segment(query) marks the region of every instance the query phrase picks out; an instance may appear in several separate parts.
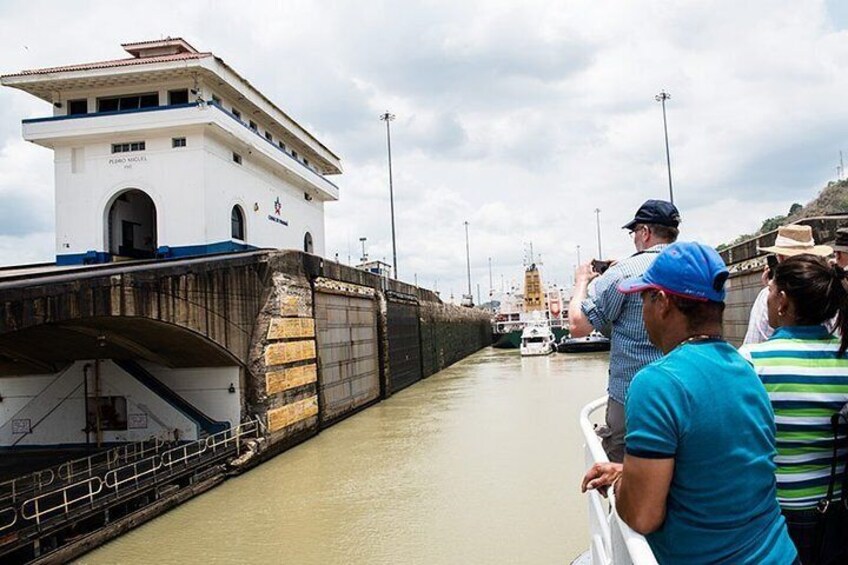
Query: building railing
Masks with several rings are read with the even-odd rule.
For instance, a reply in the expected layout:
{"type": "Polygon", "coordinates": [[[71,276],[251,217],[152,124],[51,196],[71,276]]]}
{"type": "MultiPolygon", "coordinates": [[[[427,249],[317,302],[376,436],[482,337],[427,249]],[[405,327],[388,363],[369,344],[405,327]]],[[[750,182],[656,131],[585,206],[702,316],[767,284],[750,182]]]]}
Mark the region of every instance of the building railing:
{"type": "Polygon", "coordinates": [[[61,483],[71,483],[86,479],[108,470],[127,463],[163,451],[170,443],[157,438],[153,438],[145,441],[122,445],[81,458],[65,462],[57,467],[40,470],[0,483],[0,505],[7,503],[13,504],[24,497],[29,497],[61,483]]]}
{"type": "MultiPolygon", "coordinates": [[[[262,433],[261,424],[256,420],[250,420],[232,428],[193,442],[189,442],[153,455],[110,470],[102,476],[94,476],[30,498],[23,502],[20,507],[20,518],[33,521],[40,527],[43,520],[61,515],[70,516],[73,511],[88,506],[92,507],[96,501],[107,494],[122,494],[148,487],[161,475],[170,474],[181,466],[189,469],[192,460],[200,458],[209,451],[214,455],[220,452],[234,451],[237,456],[241,454],[241,442],[242,438],[259,437],[262,433]]],[[[8,509],[0,511],[0,532],[3,528],[3,514],[8,509]]]]}
{"type": "MultiPolygon", "coordinates": [[[[645,538],[631,529],[618,515],[615,509],[614,491],[610,489],[608,499],[604,499],[595,489],[587,492],[588,501],[591,563],[595,565],[655,565],[657,562],[645,538]]],[[[590,419],[593,413],[607,406],[607,397],[603,397],[586,405],[581,411],[579,420],[585,443],[585,461],[587,470],[596,463],[609,461],[590,419]]]]}

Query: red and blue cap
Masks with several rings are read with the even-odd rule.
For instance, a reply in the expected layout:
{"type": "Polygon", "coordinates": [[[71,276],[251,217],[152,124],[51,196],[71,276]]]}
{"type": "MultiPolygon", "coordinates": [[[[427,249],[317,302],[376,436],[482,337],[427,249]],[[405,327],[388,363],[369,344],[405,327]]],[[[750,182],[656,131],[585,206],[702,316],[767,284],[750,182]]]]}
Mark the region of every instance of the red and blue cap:
{"type": "Polygon", "coordinates": [[[629,294],[651,289],[662,290],[668,293],[692,300],[722,302],[725,298],[724,284],[729,276],[729,272],[719,254],[711,247],[695,242],[677,242],[670,245],[661,252],[646,272],[641,276],[628,278],[619,284],[618,288],[622,293],[629,294]]]}

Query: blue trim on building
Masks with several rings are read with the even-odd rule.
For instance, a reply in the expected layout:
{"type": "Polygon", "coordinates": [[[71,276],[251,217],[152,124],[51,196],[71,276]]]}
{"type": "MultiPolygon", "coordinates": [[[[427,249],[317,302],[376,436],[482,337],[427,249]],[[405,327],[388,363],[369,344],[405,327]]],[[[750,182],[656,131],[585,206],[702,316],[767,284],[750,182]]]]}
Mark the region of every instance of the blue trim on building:
{"type": "Polygon", "coordinates": [[[339,190],[339,187],[322,175],[316,172],[293,157],[273,142],[264,137],[258,130],[252,130],[250,126],[214,100],[209,101],[163,106],[158,106],[128,110],[121,110],[102,112],[95,112],[83,114],[65,115],[26,119],[22,120],[23,124],[61,121],[72,119],[83,119],[104,116],[123,115],[128,114],[161,111],[194,107],[204,104],[214,107],[226,114],[258,137],[304,169],[339,190]]]}
{"type": "Polygon", "coordinates": [[[197,102],[190,103],[164,106],[158,106],[128,110],[121,110],[102,112],[95,112],[83,114],[65,115],[26,119],[22,120],[22,124],[59,121],[71,119],[83,119],[103,116],[122,115],[126,114],[150,112],[167,110],[180,109],[199,106],[197,102]]]}
{"type": "MultiPolygon", "coordinates": [[[[156,259],[171,259],[224,253],[245,251],[259,249],[255,246],[230,240],[208,244],[184,246],[160,246],[157,250],[156,259]]],[[[84,265],[108,263],[112,261],[113,255],[110,253],[91,250],[85,253],[57,255],[56,264],[60,266],[84,265]]]]}

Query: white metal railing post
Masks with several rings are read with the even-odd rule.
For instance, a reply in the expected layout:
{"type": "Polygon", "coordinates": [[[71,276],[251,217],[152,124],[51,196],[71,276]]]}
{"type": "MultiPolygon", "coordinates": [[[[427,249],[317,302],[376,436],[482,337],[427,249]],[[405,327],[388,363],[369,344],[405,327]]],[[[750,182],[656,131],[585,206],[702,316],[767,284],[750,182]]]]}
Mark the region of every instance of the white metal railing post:
{"type": "MultiPolygon", "coordinates": [[[[590,548],[593,565],[656,565],[657,561],[646,540],[643,536],[635,532],[621,520],[615,509],[614,491],[610,489],[608,502],[605,502],[597,490],[587,493],[588,498],[591,544],[590,548]]],[[[585,443],[586,470],[596,463],[609,461],[596,434],[590,417],[593,413],[606,406],[607,397],[602,397],[586,405],[581,411],[579,420],[585,443]]]]}

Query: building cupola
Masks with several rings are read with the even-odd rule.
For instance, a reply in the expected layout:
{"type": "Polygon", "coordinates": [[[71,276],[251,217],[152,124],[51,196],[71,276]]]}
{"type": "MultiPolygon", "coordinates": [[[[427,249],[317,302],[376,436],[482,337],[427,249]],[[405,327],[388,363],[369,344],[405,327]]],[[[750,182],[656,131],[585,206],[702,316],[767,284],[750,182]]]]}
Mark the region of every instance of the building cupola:
{"type": "Polygon", "coordinates": [[[140,58],[156,57],[189,53],[193,54],[199,52],[182,38],[169,38],[171,37],[160,40],[148,41],[120,44],[122,48],[136,58],[140,58]]]}

